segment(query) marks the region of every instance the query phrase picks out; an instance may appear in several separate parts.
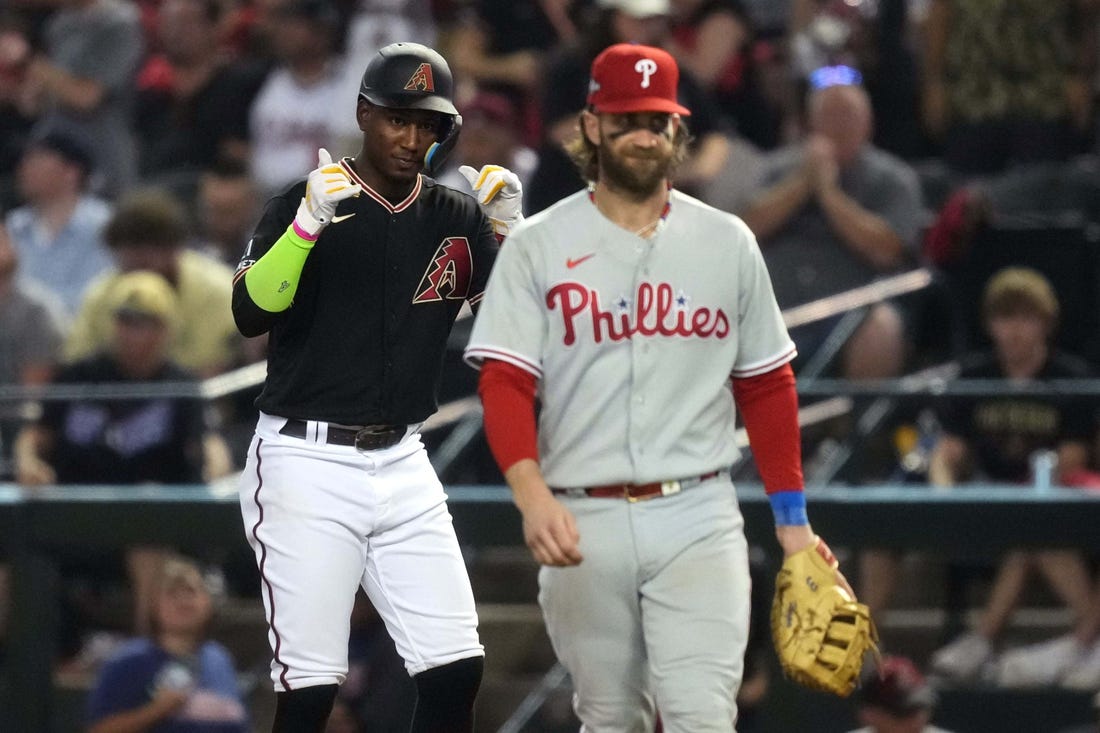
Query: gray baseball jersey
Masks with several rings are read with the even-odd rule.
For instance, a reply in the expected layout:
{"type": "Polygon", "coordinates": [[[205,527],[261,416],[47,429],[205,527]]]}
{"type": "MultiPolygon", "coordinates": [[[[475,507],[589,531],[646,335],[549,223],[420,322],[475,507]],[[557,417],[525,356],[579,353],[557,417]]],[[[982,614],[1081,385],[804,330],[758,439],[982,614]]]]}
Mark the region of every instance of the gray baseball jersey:
{"type": "Polygon", "coordinates": [[[738,458],[730,377],[749,377],[770,371],[793,359],[796,353],[779,311],[765,264],[753,234],[741,220],[673,189],[668,212],[656,235],[646,239],[616,225],[600,213],[588,192],[580,192],[530,218],[512,232],[500,252],[464,356],[475,367],[488,357],[514,364],[539,378],[543,405],[539,425],[540,465],[549,486],[579,487],[618,482],[646,483],[693,475],[730,466],[738,458]]]}

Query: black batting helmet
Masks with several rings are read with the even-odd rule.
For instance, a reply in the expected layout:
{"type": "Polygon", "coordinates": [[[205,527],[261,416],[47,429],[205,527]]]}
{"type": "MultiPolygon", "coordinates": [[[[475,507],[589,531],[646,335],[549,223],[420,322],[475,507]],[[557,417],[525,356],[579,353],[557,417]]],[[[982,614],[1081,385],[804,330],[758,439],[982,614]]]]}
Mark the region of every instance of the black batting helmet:
{"type": "Polygon", "coordinates": [[[434,111],[449,115],[457,115],[458,111],[453,104],[453,78],[447,62],[439,53],[424,45],[410,42],[401,42],[388,45],[381,49],[368,64],[363,76],[359,96],[380,107],[407,109],[421,109],[434,111]]]}
{"type": "Polygon", "coordinates": [[[445,160],[454,147],[462,124],[462,119],[453,103],[453,78],[446,60],[436,51],[418,43],[400,42],[383,47],[368,64],[362,79],[359,96],[370,103],[384,108],[429,110],[443,114],[443,121],[438,132],[438,141],[432,144],[425,156],[424,165],[430,175],[435,175],[442,167],[445,160]]]}

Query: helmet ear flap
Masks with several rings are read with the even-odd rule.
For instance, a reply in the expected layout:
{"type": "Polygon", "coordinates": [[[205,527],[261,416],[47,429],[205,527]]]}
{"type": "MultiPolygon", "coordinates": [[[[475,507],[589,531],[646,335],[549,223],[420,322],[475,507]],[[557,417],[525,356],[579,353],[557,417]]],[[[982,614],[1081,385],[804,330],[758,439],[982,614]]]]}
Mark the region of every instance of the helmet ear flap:
{"type": "Polygon", "coordinates": [[[440,131],[441,135],[439,140],[430,146],[424,158],[424,167],[428,175],[434,177],[441,169],[449,155],[453,150],[456,144],[462,124],[462,115],[444,116],[444,121],[440,131]]]}

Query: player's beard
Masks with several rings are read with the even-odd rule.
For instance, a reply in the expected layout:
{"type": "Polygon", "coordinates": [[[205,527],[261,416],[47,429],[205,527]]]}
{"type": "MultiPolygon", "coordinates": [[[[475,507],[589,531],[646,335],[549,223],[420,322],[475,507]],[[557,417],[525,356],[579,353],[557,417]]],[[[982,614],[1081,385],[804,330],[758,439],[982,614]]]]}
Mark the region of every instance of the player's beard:
{"type": "Polygon", "coordinates": [[[656,151],[626,155],[616,155],[605,142],[599,146],[599,160],[601,177],[611,187],[640,200],[647,198],[662,188],[671,171],[673,157],[672,152],[656,151]]]}

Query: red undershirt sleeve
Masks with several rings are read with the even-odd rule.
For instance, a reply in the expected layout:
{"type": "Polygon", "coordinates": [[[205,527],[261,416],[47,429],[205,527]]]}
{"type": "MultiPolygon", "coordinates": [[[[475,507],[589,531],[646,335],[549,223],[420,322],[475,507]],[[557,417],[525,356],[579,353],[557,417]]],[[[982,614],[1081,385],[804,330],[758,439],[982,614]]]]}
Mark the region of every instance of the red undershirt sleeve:
{"type": "Polygon", "coordinates": [[[788,363],[778,368],[758,376],[732,379],[734,398],[748,436],[755,461],[767,494],[779,492],[803,491],[803,476],[801,464],[801,438],[798,417],[798,401],[793,370],[788,363]]]}
{"type": "Polygon", "coordinates": [[[537,434],[535,410],[536,376],[516,366],[500,360],[486,359],[481,367],[478,388],[483,407],[485,435],[491,451],[502,473],[519,461],[526,458],[538,461],[537,434]]]}

